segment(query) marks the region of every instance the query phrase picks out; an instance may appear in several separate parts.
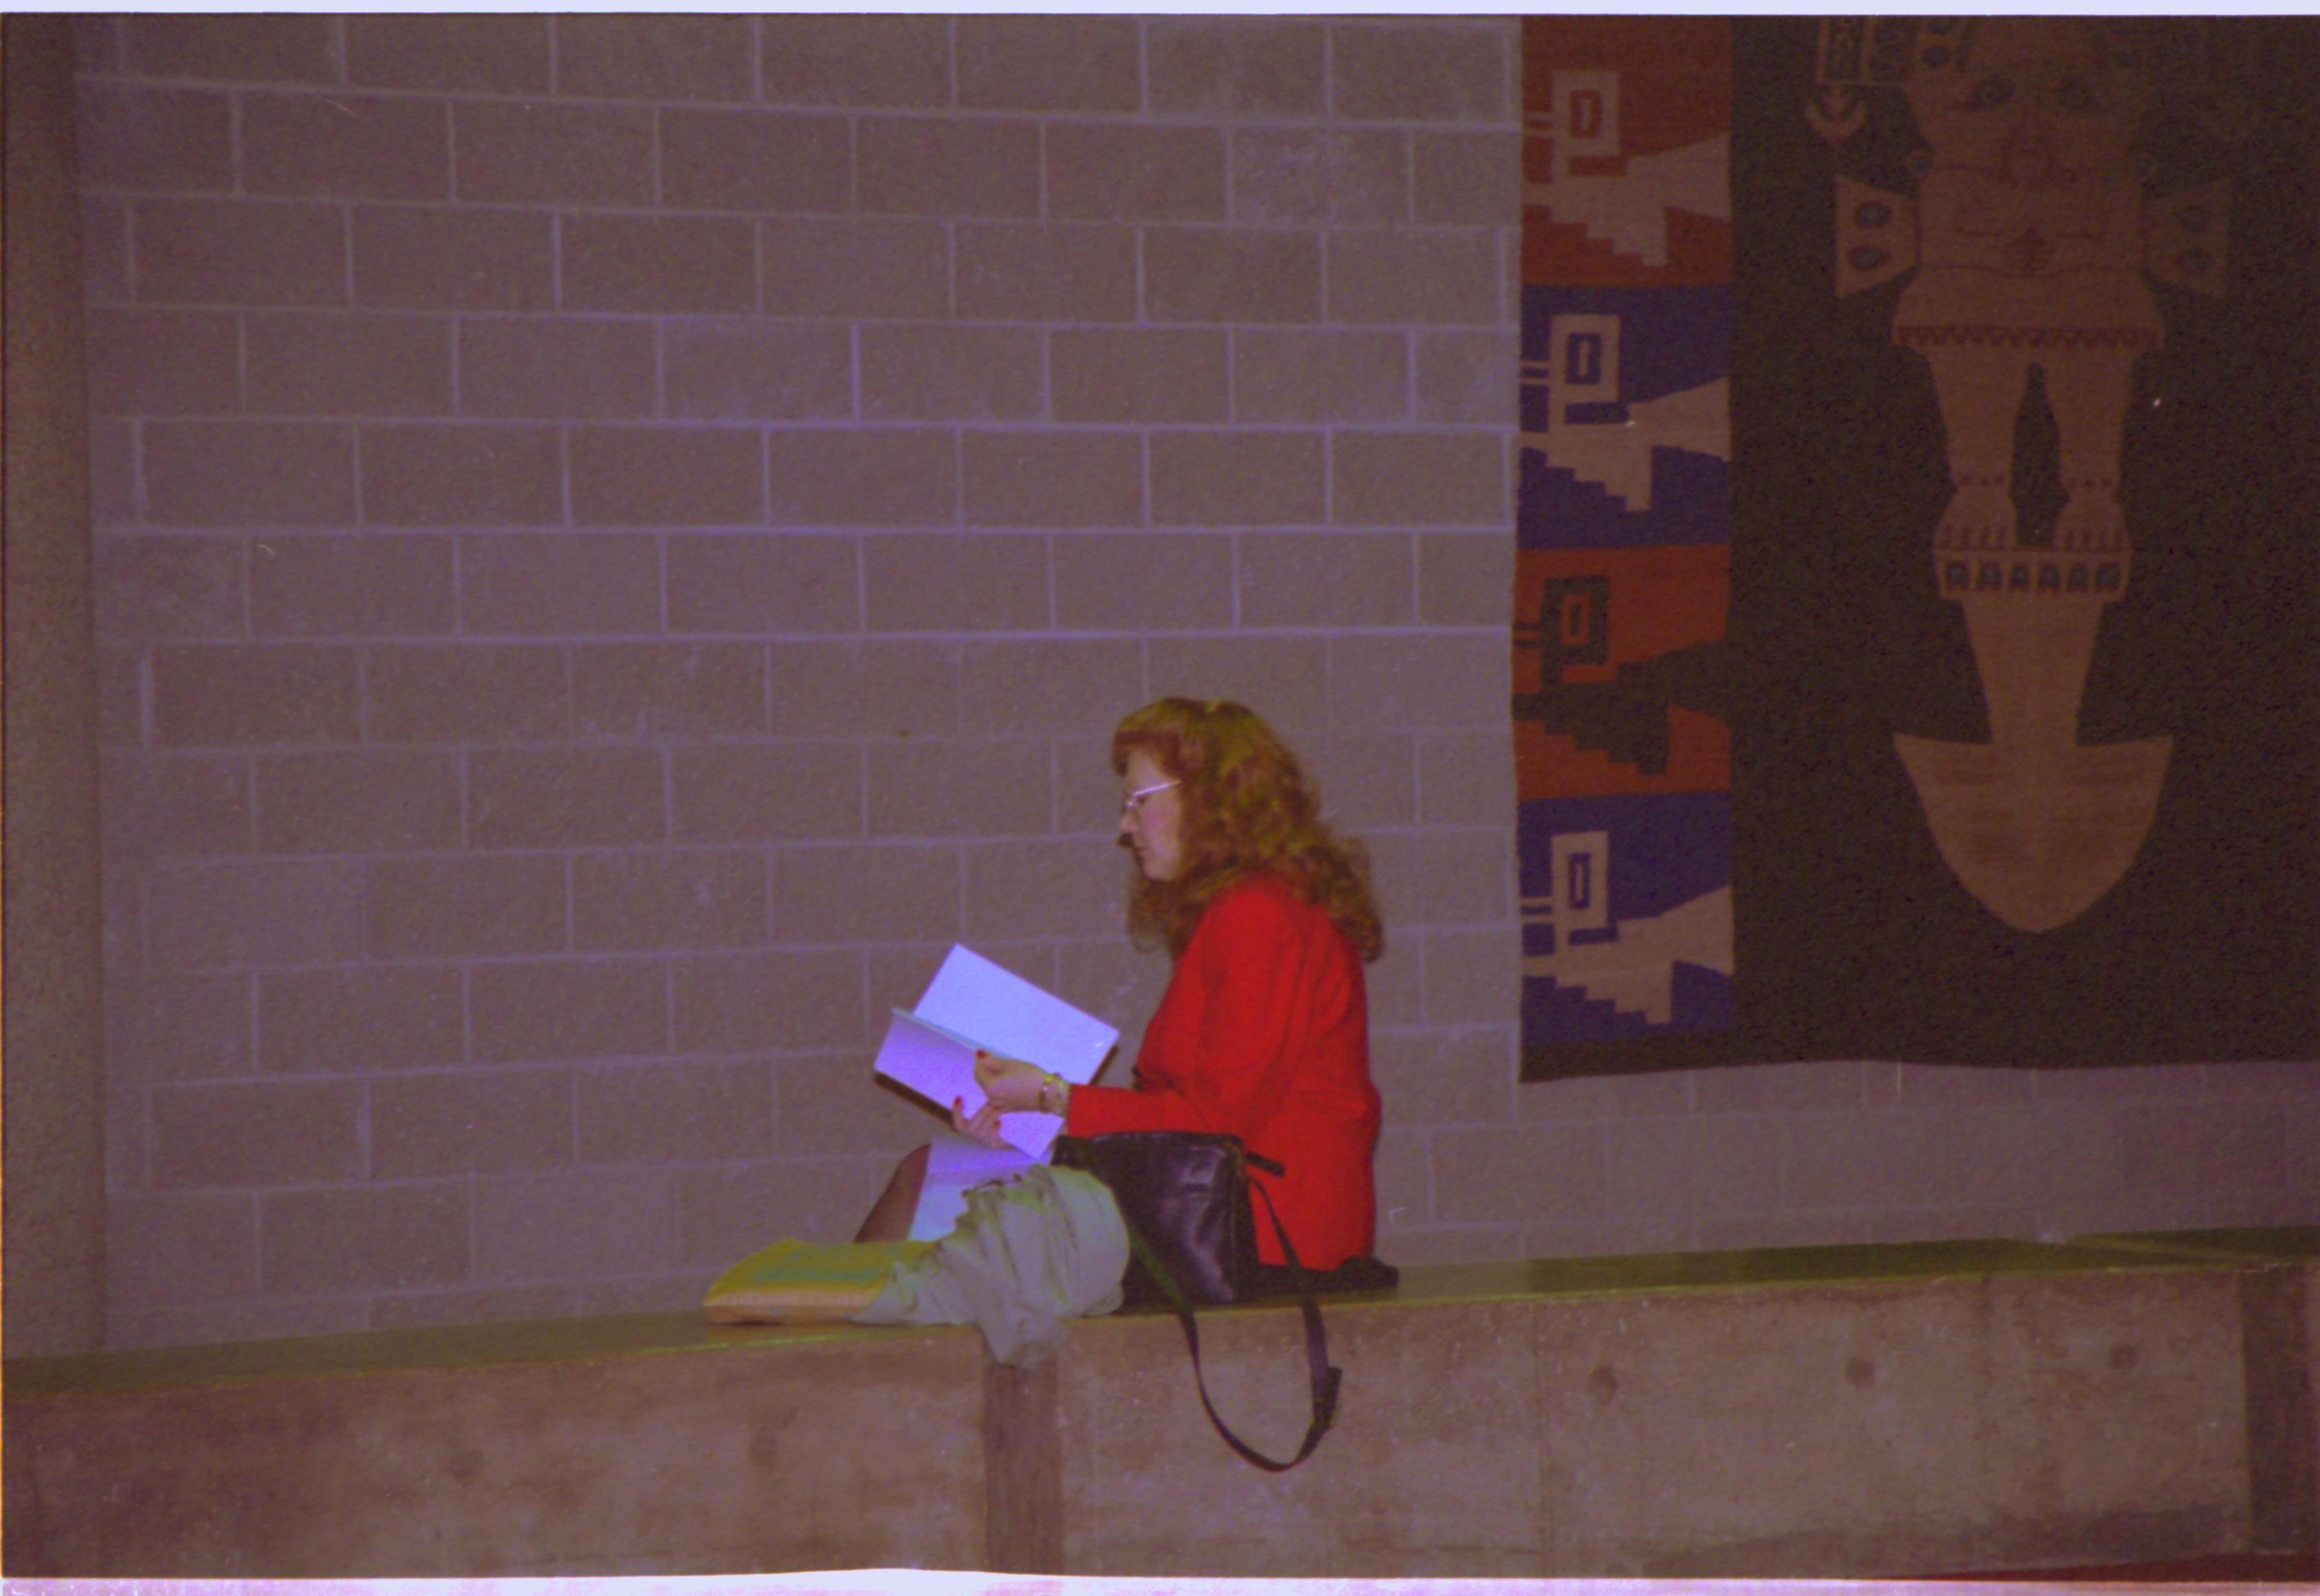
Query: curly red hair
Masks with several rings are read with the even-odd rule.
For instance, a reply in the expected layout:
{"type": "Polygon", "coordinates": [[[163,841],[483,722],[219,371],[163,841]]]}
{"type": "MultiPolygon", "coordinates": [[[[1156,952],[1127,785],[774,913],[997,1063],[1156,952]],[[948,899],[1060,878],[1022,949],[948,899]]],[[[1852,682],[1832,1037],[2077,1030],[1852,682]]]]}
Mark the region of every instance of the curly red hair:
{"type": "Polygon", "coordinates": [[[1128,915],[1129,930],[1138,942],[1156,941],[1180,955],[1209,903],[1226,887],[1251,874],[1273,875],[1326,911],[1366,962],[1383,952],[1383,930],[1371,892],[1365,848],[1355,839],[1341,838],[1318,818],[1318,798],[1291,752],[1258,714],[1236,702],[1168,697],[1153,702],[1121,720],[1110,740],[1110,761],[1115,773],[1124,773],[1129,755],[1140,751],[1178,784],[1182,866],[1169,882],[1138,876],[1128,915]]]}

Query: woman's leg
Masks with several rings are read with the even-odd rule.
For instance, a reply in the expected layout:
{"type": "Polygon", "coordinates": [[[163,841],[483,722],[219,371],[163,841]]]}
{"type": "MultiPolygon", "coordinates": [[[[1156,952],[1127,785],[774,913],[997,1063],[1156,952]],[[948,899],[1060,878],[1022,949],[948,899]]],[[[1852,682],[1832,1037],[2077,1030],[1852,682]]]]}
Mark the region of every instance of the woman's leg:
{"type": "Polygon", "coordinates": [[[908,1154],[899,1162],[889,1183],[870,1211],[853,1239],[856,1242],[883,1242],[906,1239],[919,1202],[927,1166],[929,1148],[923,1145],[908,1154]]]}

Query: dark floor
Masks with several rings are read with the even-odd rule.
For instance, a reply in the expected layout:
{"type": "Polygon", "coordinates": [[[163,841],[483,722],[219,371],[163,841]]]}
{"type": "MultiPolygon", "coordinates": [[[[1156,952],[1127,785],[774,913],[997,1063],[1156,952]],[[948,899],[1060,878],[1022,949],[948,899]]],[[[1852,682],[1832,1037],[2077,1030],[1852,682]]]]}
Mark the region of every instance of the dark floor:
{"type": "Polygon", "coordinates": [[[1985,1572],[1940,1576],[1962,1581],[2021,1581],[2112,1583],[2266,1583],[2320,1585],[2320,1555],[2288,1553],[2224,1555],[2172,1562],[2116,1565],[1985,1572]]]}

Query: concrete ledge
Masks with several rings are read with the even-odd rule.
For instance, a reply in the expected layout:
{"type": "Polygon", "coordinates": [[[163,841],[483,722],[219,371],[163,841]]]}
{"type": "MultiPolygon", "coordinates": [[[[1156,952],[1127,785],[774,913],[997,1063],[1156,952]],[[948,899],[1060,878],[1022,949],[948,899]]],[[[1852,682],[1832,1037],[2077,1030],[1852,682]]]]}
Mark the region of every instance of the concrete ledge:
{"type": "Polygon", "coordinates": [[[2320,1226],[2262,1230],[2213,1230],[2089,1238],[2089,1244],[2136,1251],[2199,1256],[2243,1266],[2239,1278],[2252,1479],[2251,1537],[2256,1550],[2320,1557],[2320,1226]]]}
{"type": "Polygon", "coordinates": [[[40,1361],[6,1371],[6,1555],[10,1574],[295,1578],[722,1572],[896,1564],[972,1569],[983,1555],[983,1350],[974,1330],[722,1329],[685,1314],[356,1336],[40,1361]]]}
{"type": "MultiPolygon", "coordinates": [[[[10,1574],[176,1578],[729,1573],[904,1565],[1104,1575],[1909,1577],[1955,1570],[2099,1564],[2248,1553],[2309,1528],[2317,1230],[2225,1238],[2114,1238],[2062,1247],[1998,1242],[1598,1259],[1409,1271],[1400,1292],[1333,1301],[1327,1318],[1346,1389],[1339,1426],[1306,1466],[1271,1477],[1234,1459],[1201,1417],[1175,1320],[1146,1314],[1082,1322],[1047,1370],[989,1369],[974,1330],[724,1329],[682,1314],[27,1361],[6,1369],[6,1547],[10,1574]]],[[[1205,1313],[1202,1342],[1219,1408],[1257,1446],[1285,1453],[1303,1428],[1302,1345],[1293,1306],[1205,1313]]]]}
{"type": "MultiPolygon", "coordinates": [[[[2237,1296],[2232,1272],[2061,1248],[1989,1245],[1572,1262],[1437,1282],[1429,1304],[1382,1303],[1330,1316],[1348,1385],[1339,1429],[1304,1469],[1273,1479],[1230,1465],[1182,1381],[1173,1324],[1087,1326],[1063,1367],[1067,1570],[1092,1573],[1400,1573],[1871,1576],[2207,1553],[2246,1546],[2249,1492],[2237,1296]],[[1137,1509],[1165,1495],[1174,1510],[1163,1517],[1137,1509]]],[[[1300,1429],[1293,1316],[1217,1315],[1218,1402],[1264,1446],[1300,1429]]]]}

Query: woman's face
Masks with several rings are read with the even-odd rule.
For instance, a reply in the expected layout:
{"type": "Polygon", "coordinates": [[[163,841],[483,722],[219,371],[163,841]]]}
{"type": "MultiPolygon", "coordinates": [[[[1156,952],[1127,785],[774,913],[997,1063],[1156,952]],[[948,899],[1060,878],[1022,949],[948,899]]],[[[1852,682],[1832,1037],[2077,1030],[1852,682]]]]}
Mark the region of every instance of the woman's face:
{"type": "Polygon", "coordinates": [[[1182,868],[1181,789],[1148,754],[1139,749],[1129,754],[1122,777],[1122,809],[1119,827],[1121,844],[1132,850],[1146,878],[1157,882],[1172,881],[1182,868]]]}

